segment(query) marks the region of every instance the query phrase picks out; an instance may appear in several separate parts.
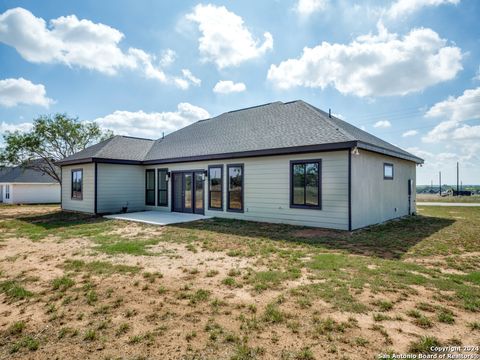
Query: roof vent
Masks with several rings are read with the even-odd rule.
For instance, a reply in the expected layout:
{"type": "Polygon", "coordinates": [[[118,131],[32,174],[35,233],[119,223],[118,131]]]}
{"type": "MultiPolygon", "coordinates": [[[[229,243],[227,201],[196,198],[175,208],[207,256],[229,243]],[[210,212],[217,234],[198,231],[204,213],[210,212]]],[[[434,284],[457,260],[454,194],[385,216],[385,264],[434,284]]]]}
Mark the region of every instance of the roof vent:
{"type": "Polygon", "coordinates": [[[331,115],[331,110],[329,107],[329,118],[333,117],[331,115]]]}

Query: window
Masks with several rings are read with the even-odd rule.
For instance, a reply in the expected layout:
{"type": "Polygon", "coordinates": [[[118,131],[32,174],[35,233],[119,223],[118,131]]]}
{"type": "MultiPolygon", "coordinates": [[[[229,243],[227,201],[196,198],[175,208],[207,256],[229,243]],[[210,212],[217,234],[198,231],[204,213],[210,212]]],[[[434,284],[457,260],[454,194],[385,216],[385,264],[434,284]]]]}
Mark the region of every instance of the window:
{"type": "Polygon", "coordinates": [[[72,199],[81,200],[83,199],[83,169],[73,169],[71,173],[71,197],[72,199]]]}
{"type": "Polygon", "coordinates": [[[5,199],[10,199],[10,185],[6,185],[5,188],[5,199]]]}
{"type": "Polygon", "coordinates": [[[290,189],[291,207],[304,208],[321,209],[321,160],[303,160],[301,161],[292,161],[290,170],[291,180],[290,189]]]}
{"type": "Polygon", "coordinates": [[[384,179],[387,180],[393,180],[394,176],[394,164],[384,163],[384,179]]]}
{"type": "Polygon", "coordinates": [[[214,210],[223,210],[223,165],[216,166],[209,166],[208,171],[209,193],[209,209],[214,210]]]}
{"type": "Polygon", "coordinates": [[[227,165],[228,182],[227,203],[227,211],[234,211],[243,212],[243,165],[227,165]]]}
{"type": "Polygon", "coordinates": [[[145,204],[154,206],[155,204],[155,170],[153,169],[147,169],[146,171],[145,196],[145,204]]]}
{"type": "Polygon", "coordinates": [[[167,181],[168,169],[158,169],[157,173],[158,191],[157,206],[168,206],[168,183],[167,181]]]}

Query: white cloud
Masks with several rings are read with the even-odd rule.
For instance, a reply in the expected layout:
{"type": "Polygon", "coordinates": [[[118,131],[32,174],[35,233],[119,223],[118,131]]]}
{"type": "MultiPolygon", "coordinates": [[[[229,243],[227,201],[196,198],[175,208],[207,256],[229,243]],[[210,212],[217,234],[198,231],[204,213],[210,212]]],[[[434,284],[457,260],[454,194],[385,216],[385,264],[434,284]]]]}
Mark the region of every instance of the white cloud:
{"type": "Polygon", "coordinates": [[[36,105],[42,106],[48,108],[50,104],[54,103],[54,101],[46,96],[46,91],[44,85],[40,84],[35,84],[30,81],[23,78],[13,79],[15,78],[7,78],[9,79],[0,80],[0,106],[11,107],[19,104],[36,105]]]}
{"type": "Polygon", "coordinates": [[[223,6],[207,5],[199,4],[194,7],[193,12],[186,15],[186,19],[197,23],[200,31],[202,35],[199,39],[199,50],[205,61],[214,62],[219,69],[232,66],[237,66],[243,62],[252,59],[260,57],[267,51],[273,48],[273,38],[271,34],[267,32],[264,33],[264,41],[261,45],[259,42],[246,27],[242,18],[229,10],[223,6]]]}
{"type": "Polygon", "coordinates": [[[327,6],[328,2],[328,0],[298,0],[295,9],[300,16],[307,17],[316,12],[319,12],[325,10],[327,6]]]}
{"type": "Polygon", "coordinates": [[[463,94],[457,97],[451,97],[432,106],[427,112],[425,117],[430,118],[441,118],[445,119],[432,129],[427,135],[422,138],[423,142],[434,143],[446,140],[462,140],[475,139],[480,140],[480,125],[473,126],[462,123],[468,120],[476,120],[480,119],[480,86],[475,89],[466,89],[463,94]]]}
{"type": "Polygon", "coordinates": [[[391,18],[397,18],[408,15],[417,11],[425,7],[430,7],[439,6],[445,4],[450,4],[457,5],[461,0],[396,0],[387,11],[387,15],[391,18]]]}
{"type": "Polygon", "coordinates": [[[382,121],[378,121],[372,126],[375,128],[388,128],[392,126],[391,122],[387,120],[380,120],[382,121]]]}
{"type": "MultiPolygon", "coordinates": [[[[4,134],[7,132],[13,132],[17,131],[24,132],[31,130],[32,126],[33,126],[32,123],[21,123],[17,124],[11,123],[1,122],[0,125],[0,134],[4,134]]],[[[4,138],[0,138],[0,142],[2,139],[4,138]]]]}
{"type": "Polygon", "coordinates": [[[221,80],[216,83],[216,84],[213,89],[214,93],[226,94],[234,92],[242,92],[246,90],[246,86],[243,82],[235,83],[233,81],[227,80],[221,80]]]}
{"type": "Polygon", "coordinates": [[[402,137],[410,137],[414,136],[418,134],[418,131],[416,130],[409,130],[405,132],[402,135],[402,137]]]}
{"type": "Polygon", "coordinates": [[[279,88],[288,89],[297,86],[302,86],[312,88],[324,88],[328,86],[333,86],[343,94],[353,94],[361,97],[372,96],[404,95],[413,92],[420,91],[428,87],[454,78],[462,68],[461,60],[463,55],[460,48],[453,46],[447,46],[447,40],[440,38],[435,31],[425,28],[413,29],[403,37],[390,33],[379,22],[377,35],[368,34],[358,37],[349,44],[341,44],[324,42],[313,48],[304,47],[302,55],[298,58],[285,60],[278,65],[271,65],[267,77],[271,81],[279,88]]]}
{"type": "Polygon", "coordinates": [[[163,83],[176,83],[173,78],[166,75],[161,67],[170,65],[175,60],[175,53],[168,48],[159,58],[140,49],[131,47],[124,51],[118,46],[125,35],[117,29],[101,23],[95,23],[86,19],[78,19],[75,15],[63,16],[50,20],[48,24],[44,19],[35,16],[28,10],[21,8],[12,8],[0,15],[0,41],[15,48],[20,55],[27,61],[35,63],[58,63],[73,67],[78,67],[96,71],[109,75],[115,75],[121,70],[136,70],[148,79],[155,79],[163,83]]]}
{"type": "Polygon", "coordinates": [[[136,112],[124,111],[116,111],[104,117],[101,117],[94,120],[104,129],[111,129],[117,134],[143,137],[155,139],[160,137],[163,132],[168,133],[188,125],[196,121],[210,117],[209,113],[204,109],[188,103],[179,103],[176,111],[164,112],[155,112],[147,113],[141,110],[136,112]]]}

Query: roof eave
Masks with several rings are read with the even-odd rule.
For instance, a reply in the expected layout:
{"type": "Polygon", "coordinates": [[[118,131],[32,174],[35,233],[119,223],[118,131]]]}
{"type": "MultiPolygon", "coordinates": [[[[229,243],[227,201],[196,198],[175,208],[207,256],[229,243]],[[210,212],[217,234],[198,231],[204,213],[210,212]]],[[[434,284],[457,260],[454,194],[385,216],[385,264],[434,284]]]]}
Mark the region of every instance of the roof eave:
{"type": "Polygon", "coordinates": [[[377,146],[367,143],[359,141],[358,140],[357,145],[358,148],[374,152],[385,155],[410,161],[414,162],[418,164],[423,164],[424,160],[411,154],[406,154],[402,153],[392,150],[377,146]]]}

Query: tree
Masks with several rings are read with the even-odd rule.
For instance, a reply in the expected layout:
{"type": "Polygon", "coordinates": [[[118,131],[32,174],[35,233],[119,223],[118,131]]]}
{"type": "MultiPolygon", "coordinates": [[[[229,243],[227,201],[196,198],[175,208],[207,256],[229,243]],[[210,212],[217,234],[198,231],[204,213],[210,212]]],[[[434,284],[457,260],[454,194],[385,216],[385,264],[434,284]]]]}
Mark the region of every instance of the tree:
{"type": "Polygon", "coordinates": [[[53,115],[43,115],[33,120],[33,128],[28,132],[8,132],[3,136],[5,145],[0,150],[0,166],[20,166],[33,169],[49,175],[60,183],[61,177],[55,164],[55,162],[82,150],[95,143],[109,138],[114,135],[111,131],[102,131],[96,123],[79,122],[78,118],[72,118],[64,113],[57,113],[53,115]]]}

